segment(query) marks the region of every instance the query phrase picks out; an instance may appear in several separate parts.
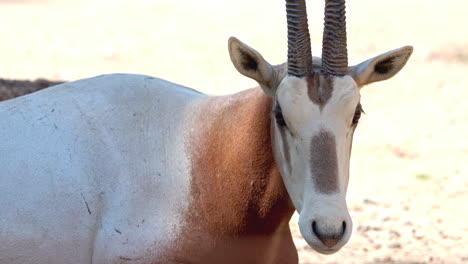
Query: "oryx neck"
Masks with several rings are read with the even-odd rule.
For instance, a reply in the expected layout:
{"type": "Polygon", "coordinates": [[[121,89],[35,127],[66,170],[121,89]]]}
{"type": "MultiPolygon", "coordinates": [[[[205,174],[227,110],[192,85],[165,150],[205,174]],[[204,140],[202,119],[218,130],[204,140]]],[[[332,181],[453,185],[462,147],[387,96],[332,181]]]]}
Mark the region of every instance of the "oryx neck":
{"type": "Polygon", "coordinates": [[[194,124],[194,134],[189,146],[191,155],[192,173],[191,177],[192,199],[192,206],[196,221],[202,221],[201,225],[208,231],[213,233],[237,235],[244,234],[265,234],[274,232],[281,223],[288,222],[294,210],[284,186],[282,179],[278,171],[273,157],[270,133],[270,115],[272,108],[272,99],[264,94],[259,87],[228,96],[212,97],[200,103],[197,108],[198,122],[194,124]]]}

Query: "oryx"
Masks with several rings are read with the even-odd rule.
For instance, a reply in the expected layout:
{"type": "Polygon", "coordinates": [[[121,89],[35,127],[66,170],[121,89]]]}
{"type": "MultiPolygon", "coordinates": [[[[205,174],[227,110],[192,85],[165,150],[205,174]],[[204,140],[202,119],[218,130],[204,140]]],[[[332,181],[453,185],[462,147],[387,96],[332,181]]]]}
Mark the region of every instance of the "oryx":
{"type": "Polygon", "coordinates": [[[405,47],[388,52],[352,67],[347,66],[347,56],[344,0],[326,0],[322,58],[312,57],[308,29],[305,0],[287,0],[288,42],[288,60],[286,64],[272,66],[255,50],[234,38],[229,39],[229,53],[234,66],[240,73],[257,81],[260,87],[225,96],[208,96],[187,88],[148,76],[121,74],[106,75],[59,85],[25,96],[0,103],[0,263],[42,264],[83,263],[297,263],[297,253],[291,237],[288,223],[294,210],[298,210],[300,230],[305,240],[318,252],[329,254],[338,251],[349,239],[352,226],[345,199],[348,182],[350,154],[353,135],[361,114],[360,87],[392,77],[404,66],[412,52],[412,47],[405,47]]]}

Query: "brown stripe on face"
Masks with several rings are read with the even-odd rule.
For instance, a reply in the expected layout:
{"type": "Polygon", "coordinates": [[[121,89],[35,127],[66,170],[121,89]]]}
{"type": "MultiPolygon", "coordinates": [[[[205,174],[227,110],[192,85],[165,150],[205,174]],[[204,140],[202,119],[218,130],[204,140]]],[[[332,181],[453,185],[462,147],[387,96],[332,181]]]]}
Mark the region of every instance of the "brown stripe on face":
{"type": "Polygon", "coordinates": [[[291,173],[292,168],[291,163],[291,159],[289,150],[289,146],[286,137],[286,129],[288,128],[282,127],[281,127],[277,125],[280,132],[280,135],[282,143],[284,154],[285,159],[286,167],[289,173],[291,173]]]}
{"type": "Polygon", "coordinates": [[[333,92],[333,81],[332,76],[325,75],[321,75],[315,72],[313,72],[307,76],[307,80],[308,94],[309,99],[316,104],[319,105],[320,109],[321,110],[331,97],[333,92]]]}
{"type": "Polygon", "coordinates": [[[318,135],[312,136],[311,149],[311,168],[313,180],[318,191],[322,193],[329,194],[338,191],[338,167],[335,138],[332,134],[324,130],[321,130],[318,135]]]}

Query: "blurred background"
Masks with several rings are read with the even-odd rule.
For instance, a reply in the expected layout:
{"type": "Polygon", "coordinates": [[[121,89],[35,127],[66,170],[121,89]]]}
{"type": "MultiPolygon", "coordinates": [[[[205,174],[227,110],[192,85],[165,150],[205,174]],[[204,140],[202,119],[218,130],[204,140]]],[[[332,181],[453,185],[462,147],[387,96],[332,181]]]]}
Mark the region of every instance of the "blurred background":
{"type": "MultiPolygon", "coordinates": [[[[463,19],[468,8],[468,1],[403,0],[383,1],[352,0],[347,3],[348,44],[350,64],[356,64],[369,58],[404,45],[413,45],[415,50],[407,66],[391,80],[366,87],[362,90],[362,105],[366,112],[355,135],[351,167],[351,180],[348,192],[348,206],[354,222],[353,233],[349,243],[336,255],[326,256],[313,252],[302,239],[297,228],[297,216],[293,217],[291,223],[301,263],[468,263],[468,109],[467,105],[468,57],[468,31],[463,19]]],[[[118,72],[146,74],[159,77],[212,94],[226,94],[253,87],[256,83],[240,75],[231,64],[227,50],[227,39],[233,35],[255,48],[273,65],[286,61],[286,25],[284,1],[252,0],[223,1],[209,0],[173,0],[169,1],[129,0],[0,0],[0,78],[13,79],[32,79],[41,78],[70,81],[102,74],[118,72]]],[[[320,56],[323,18],[323,1],[308,0],[310,30],[314,55],[320,56]]]]}

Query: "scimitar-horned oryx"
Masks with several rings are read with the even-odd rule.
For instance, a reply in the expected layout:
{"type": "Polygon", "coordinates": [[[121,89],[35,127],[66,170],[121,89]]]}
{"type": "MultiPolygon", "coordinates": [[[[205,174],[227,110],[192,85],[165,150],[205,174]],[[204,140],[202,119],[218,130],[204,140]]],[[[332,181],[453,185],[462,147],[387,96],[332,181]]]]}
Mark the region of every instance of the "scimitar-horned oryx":
{"type": "Polygon", "coordinates": [[[328,254],[336,252],[349,240],[352,226],[345,199],[348,182],[350,154],[353,134],[361,114],[360,87],[392,77],[404,66],[412,52],[411,46],[397,49],[368,60],[356,66],[347,67],[347,55],[344,0],[326,1],[322,58],[312,58],[304,0],[288,0],[287,4],[288,38],[288,63],[273,67],[256,51],[235,38],[229,40],[230,57],[235,67],[240,73],[258,81],[260,87],[225,96],[208,96],[178,85],[148,76],[113,74],[63,84],[0,103],[0,263],[42,264],[85,263],[298,263],[288,223],[295,209],[300,214],[299,226],[304,239],[318,252],[328,254]]]}

